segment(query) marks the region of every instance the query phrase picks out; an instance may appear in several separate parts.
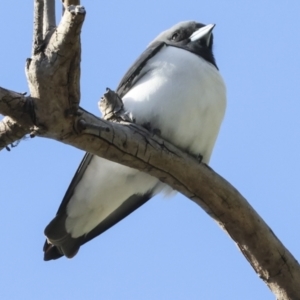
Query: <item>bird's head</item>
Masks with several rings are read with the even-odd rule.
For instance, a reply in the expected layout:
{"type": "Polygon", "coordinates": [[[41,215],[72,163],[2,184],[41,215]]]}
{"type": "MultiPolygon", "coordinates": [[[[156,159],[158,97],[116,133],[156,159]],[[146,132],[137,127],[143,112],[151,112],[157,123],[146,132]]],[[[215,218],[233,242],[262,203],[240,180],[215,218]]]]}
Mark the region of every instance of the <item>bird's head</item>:
{"type": "Polygon", "coordinates": [[[185,49],[203,58],[217,67],[213,53],[213,36],[212,32],[215,24],[206,25],[192,21],[184,21],[186,22],[181,22],[175,25],[169,29],[161,33],[152,43],[160,41],[165,43],[167,45],[171,46],[185,49]]]}

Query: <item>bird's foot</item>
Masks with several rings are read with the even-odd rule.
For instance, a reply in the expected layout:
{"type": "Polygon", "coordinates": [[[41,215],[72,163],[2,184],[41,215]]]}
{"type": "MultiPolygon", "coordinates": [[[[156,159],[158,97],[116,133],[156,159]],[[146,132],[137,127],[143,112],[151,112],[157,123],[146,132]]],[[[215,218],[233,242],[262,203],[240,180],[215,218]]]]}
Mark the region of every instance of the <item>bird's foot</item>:
{"type": "Polygon", "coordinates": [[[197,161],[200,163],[202,162],[203,158],[203,156],[199,153],[196,157],[197,161]]]}
{"type": "Polygon", "coordinates": [[[143,127],[153,134],[154,135],[161,136],[161,130],[157,128],[152,128],[151,123],[149,122],[145,122],[147,123],[143,123],[142,126],[143,127]]]}

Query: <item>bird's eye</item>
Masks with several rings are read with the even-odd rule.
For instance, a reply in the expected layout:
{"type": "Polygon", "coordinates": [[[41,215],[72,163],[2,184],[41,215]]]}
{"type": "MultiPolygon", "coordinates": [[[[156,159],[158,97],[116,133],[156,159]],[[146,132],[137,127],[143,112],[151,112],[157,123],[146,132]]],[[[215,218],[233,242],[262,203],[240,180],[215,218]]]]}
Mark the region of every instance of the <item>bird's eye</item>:
{"type": "Polygon", "coordinates": [[[179,33],[177,32],[175,33],[174,33],[171,39],[175,41],[175,39],[176,41],[179,36],[179,33]]]}

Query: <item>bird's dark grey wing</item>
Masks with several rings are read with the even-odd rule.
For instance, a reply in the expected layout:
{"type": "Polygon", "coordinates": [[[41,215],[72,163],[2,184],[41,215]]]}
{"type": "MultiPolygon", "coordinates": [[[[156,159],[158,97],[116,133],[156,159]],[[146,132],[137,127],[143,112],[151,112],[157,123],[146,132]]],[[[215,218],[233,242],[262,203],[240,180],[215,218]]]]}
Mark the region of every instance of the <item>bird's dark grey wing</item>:
{"type": "Polygon", "coordinates": [[[44,247],[44,260],[46,261],[55,259],[59,258],[64,255],[69,258],[71,258],[76,255],[81,245],[86,243],[96,237],[110,228],[123,219],[146,202],[153,196],[151,191],[147,193],[142,195],[133,195],[130,197],[128,199],[97,226],[91,231],[85,235],[81,236],[77,238],[72,238],[70,234],[67,233],[64,226],[66,218],[66,214],[62,215],[57,215],[50,223],[45,230],[46,236],[49,233],[53,232],[50,239],[54,244],[50,243],[46,240],[44,247]]]}
{"type": "Polygon", "coordinates": [[[126,73],[123,77],[119,85],[118,86],[117,91],[118,95],[122,98],[128,91],[132,86],[132,85],[136,80],[140,74],[142,69],[146,65],[147,61],[155,55],[165,44],[165,43],[160,41],[156,41],[156,42],[151,43],[148,47],[133,64],[126,73]]]}
{"type": "MultiPolygon", "coordinates": [[[[65,231],[65,223],[63,220],[66,215],[66,208],[72,196],[77,185],[83,177],[84,173],[91,161],[93,157],[93,155],[89,153],[86,153],[81,162],[70,184],[60,205],[57,212],[56,216],[45,229],[45,233],[48,238],[46,230],[50,224],[53,224],[53,231],[50,232],[50,234],[55,235],[59,240],[62,239],[65,234],[62,232],[65,231]]],[[[44,250],[44,257],[48,256],[53,258],[48,259],[55,259],[61,257],[62,255],[56,247],[56,246],[51,244],[46,240],[43,250],[44,250]]]]}
{"type": "Polygon", "coordinates": [[[94,228],[93,230],[86,234],[77,238],[72,238],[70,234],[66,230],[65,224],[67,217],[67,206],[74,192],[75,188],[82,178],[85,171],[93,159],[94,155],[86,153],[75,174],[65,195],[54,219],[49,223],[45,229],[46,240],[43,248],[44,254],[44,260],[46,261],[59,258],[64,255],[69,258],[71,258],[76,255],[81,245],[89,241],[102,233],[120,221],[142,205],[152,197],[152,191],[150,191],[145,194],[134,194],[123,202],[124,203],[120,206],[105,219],[94,228]]]}

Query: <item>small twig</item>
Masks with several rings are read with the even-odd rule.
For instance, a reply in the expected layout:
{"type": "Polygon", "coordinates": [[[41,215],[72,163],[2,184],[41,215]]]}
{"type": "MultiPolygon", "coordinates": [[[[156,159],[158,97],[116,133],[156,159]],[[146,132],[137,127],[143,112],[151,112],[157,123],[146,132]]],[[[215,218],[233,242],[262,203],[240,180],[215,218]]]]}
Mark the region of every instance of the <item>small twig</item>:
{"type": "Polygon", "coordinates": [[[47,33],[54,29],[56,27],[55,12],[55,0],[44,0],[44,9],[43,28],[43,37],[46,38],[47,33]]]}
{"type": "Polygon", "coordinates": [[[44,0],[34,0],[34,27],[33,36],[32,55],[33,55],[38,52],[43,42],[43,25],[44,5],[44,0]]]}

